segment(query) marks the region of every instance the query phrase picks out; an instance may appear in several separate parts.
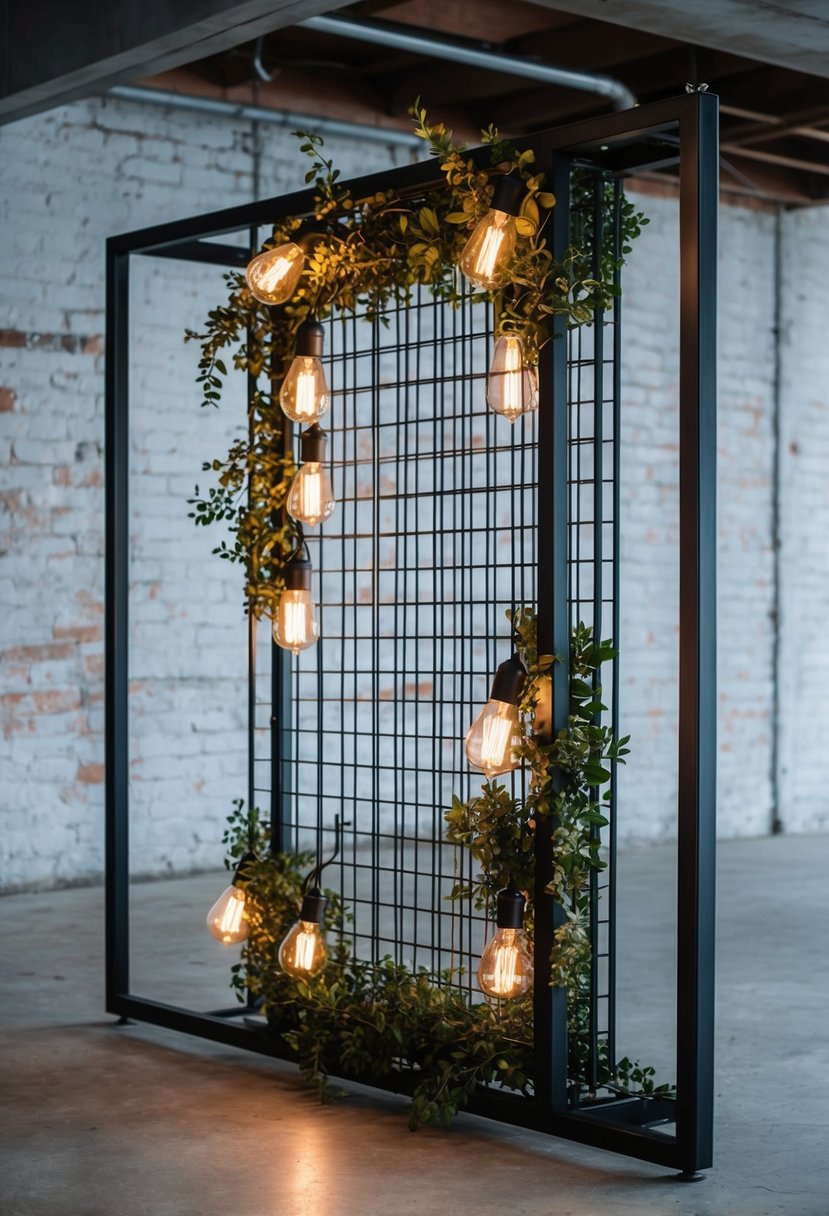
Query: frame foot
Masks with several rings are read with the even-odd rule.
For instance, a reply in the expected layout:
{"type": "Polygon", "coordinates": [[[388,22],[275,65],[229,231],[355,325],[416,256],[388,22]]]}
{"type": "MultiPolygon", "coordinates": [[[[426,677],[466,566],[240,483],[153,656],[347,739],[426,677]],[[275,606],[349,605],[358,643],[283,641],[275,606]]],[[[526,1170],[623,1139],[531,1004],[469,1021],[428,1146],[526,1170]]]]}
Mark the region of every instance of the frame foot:
{"type": "Polygon", "coordinates": [[[703,1181],[707,1177],[704,1173],[693,1170],[686,1170],[675,1175],[675,1180],[679,1182],[688,1183],[703,1181]]]}
{"type": "Polygon", "coordinates": [[[130,1019],[125,1016],[120,1016],[115,1024],[117,1026],[125,1026],[134,1024],[130,1019]]]}

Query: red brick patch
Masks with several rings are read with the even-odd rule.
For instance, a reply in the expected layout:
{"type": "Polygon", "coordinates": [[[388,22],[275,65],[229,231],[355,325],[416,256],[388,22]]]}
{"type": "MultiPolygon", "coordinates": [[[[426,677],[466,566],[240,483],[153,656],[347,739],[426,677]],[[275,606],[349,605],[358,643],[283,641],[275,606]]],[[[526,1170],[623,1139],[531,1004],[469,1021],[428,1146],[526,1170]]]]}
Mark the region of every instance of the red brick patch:
{"type": "Polygon", "coordinates": [[[100,784],[104,782],[104,776],[105,772],[103,764],[93,764],[79,765],[77,776],[77,780],[86,784],[100,784]]]}

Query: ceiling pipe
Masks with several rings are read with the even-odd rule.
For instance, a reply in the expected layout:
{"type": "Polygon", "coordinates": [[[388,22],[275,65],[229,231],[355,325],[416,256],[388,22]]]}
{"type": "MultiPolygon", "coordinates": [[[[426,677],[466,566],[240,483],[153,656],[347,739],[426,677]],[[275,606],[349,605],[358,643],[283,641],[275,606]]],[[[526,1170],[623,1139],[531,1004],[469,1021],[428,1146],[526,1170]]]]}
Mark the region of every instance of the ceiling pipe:
{"type": "Polygon", "coordinates": [[[299,26],[321,33],[348,38],[482,69],[525,78],[553,86],[560,86],[591,93],[607,98],[616,110],[628,109],[638,104],[635,95],[620,81],[608,76],[563,68],[500,52],[483,50],[469,44],[436,37],[413,28],[335,15],[320,15],[298,22],[299,26]]]}
{"type": "Polygon", "coordinates": [[[104,97],[141,104],[152,104],[171,109],[185,110],[218,117],[273,125],[291,130],[310,130],[336,138],[345,138],[415,149],[425,156],[427,150],[423,140],[410,132],[398,129],[298,113],[284,110],[227,101],[219,99],[142,86],[118,85],[109,88],[104,97]]]}

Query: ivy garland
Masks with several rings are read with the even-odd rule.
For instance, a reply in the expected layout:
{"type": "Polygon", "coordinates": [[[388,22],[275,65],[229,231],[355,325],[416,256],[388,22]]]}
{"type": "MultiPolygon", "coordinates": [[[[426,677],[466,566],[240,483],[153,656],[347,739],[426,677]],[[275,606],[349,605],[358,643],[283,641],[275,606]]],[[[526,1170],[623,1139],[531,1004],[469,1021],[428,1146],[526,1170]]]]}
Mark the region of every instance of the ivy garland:
{"type": "MultiPolygon", "coordinates": [[[[569,327],[589,323],[616,295],[615,274],[647,219],[627,200],[621,200],[621,253],[606,239],[598,276],[594,271],[592,219],[581,218],[573,228],[578,240],[556,258],[545,238],[546,219],[555,203],[529,149],[519,151],[491,127],[481,133],[490,153],[490,168],[479,167],[416,102],[411,111],[417,132],[440,163],[445,184],[410,201],[389,190],[356,200],[342,183],[318,136],[300,132],[301,150],[313,160],[305,181],[314,183],[314,219],[328,229],[307,260],[298,289],[287,304],[272,309],[256,301],[241,274],[228,274],[229,301],[210,312],[203,333],[187,331],[186,338],[201,343],[198,378],[205,406],[218,406],[230,356],[234,367],[259,381],[249,403],[249,435],[202,469],[217,476],[204,496],[197,486],[190,515],[199,526],[225,520],[232,536],[213,552],[246,568],[246,610],[258,617],[276,613],[286,562],[298,547],[297,526],[283,510],[295,469],[278,396],[294,354],[295,331],[307,317],[346,316],[357,310],[383,324],[386,308],[407,303],[420,285],[452,307],[462,299],[455,266],[470,232],[489,209],[495,179],[506,172],[520,177],[525,186],[509,292],[492,293],[497,335],[518,333],[528,365],[536,364],[553,316],[565,316],[569,327]]],[[[297,916],[310,857],[267,853],[268,837],[257,811],[237,804],[224,840],[236,861],[254,841],[260,858],[245,870],[249,935],[231,980],[241,999],[252,992],[311,1082],[325,1096],[328,1074],[391,1082],[412,1092],[410,1124],[446,1124],[481,1086],[497,1084],[525,1093],[532,1089],[532,1000],[470,1005],[451,975],[409,970],[387,958],[374,966],[352,956],[343,931],[349,913],[331,891],[323,925],[335,943],[324,971],[308,982],[291,979],[277,966],[278,947],[297,916]]],[[[567,988],[570,1025],[570,1080],[578,1085],[586,1080],[588,1018],[590,874],[603,867],[599,838],[608,796],[596,792],[610,780],[609,763],[623,763],[627,744],[601,724],[600,667],[614,652],[582,624],[575,629],[570,649],[570,725],[548,744],[535,738],[531,726],[556,656],[537,654],[534,610],[524,607],[511,621],[527,676],[521,700],[522,756],[529,768],[527,797],[515,798],[495,780],[465,804],[455,798],[446,815],[448,840],[470,851],[481,869],[470,885],[457,884],[449,898],[470,898],[483,910],[511,877],[528,896],[524,931],[533,935],[534,829],[541,820],[552,821],[556,864],[548,891],[567,913],[552,950],[552,982],[567,988]]],[[[599,1084],[621,1092],[670,1096],[670,1086],[655,1086],[652,1069],[625,1060],[612,1061],[599,1055],[599,1084]]],[[[286,243],[300,227],[299,216],[277,223],[265,249],[286,243]]],[[[587,175],[573,182],[576,216],[595,188],[587,175]]],[[[613,222],[609,206],[601,222],[613,222]]]]}
{"type": "MultiPolygon", "coordinates": [[[[249,404],[250,435],[235,442],[225,457],[206,462],[202,469],[217,476],[204,495],[197,485],[190,515],[199,526],[225,520],[232,536],[214,551],[222,558],[245,565],[247,610],[257,616],[275,614],[283,586],[284,564],[298,547],[297,525],[283,512],[295,467],[286,445],[286,421],[279,405],[279,390],[292,361],[297,327],[308,317],[347,316],[357,309],[382,323],[387,306],[409,303],[414,289],[424,285],[435,298],[456,306],[462,295],[455,266],[472,229],[488,210],[496,178],[509,172],[523,179],[525,194],[518,220],[519,242],[511,270],[512,290],[494,292],[496,335],[520,334],[527,364],[534,365],[547,338],[550,319],[560,314],[572,327],[591,322],[596,309],[609,307],[616,292],[615,273],[647,219],[626,198],[621,202],[621,254],[617,256],[610,240],[604,241],[600,276],[594,276],[592,220],[579,218],[578,242],[556,257],[545,239],[546,220],[556,201],[536,168],[533,150],[519,151],[491,126],[481,133],[490,154],[490,168],[478,167],[441,123],[431,123],[418,101],[411,109],[416,131],[439,162],[446,183],[411,202],[390,189],[359,200],[339,181],[340,173],[324,155],[320,136],[300,131],[301,149],[313,161],[305,180],[314,183],[314,220],[330,229],[308,258],[296,293],[287,304],[268,308],[253,297],[242,274],[228,273],[229,300],[209,313],[203,332],[186,331],[186,339],[201,344],[198,378],[204,406],[218,406],[228,369],[224,356],[231,351],[232,366],[260,380],[249,404]]],[[[298,231],[300,217],[278,222],[264,249],[284,244],[298,231]]],[[[592,197],[593,181],[586,176],[574,181],[574,214],[580,216],[579,201],[592,197]]],[[[605,219],[610,226],[613,217],[608,207],[605,219]]]]}
{"type": "MultiPolygon", "coordinates": [[[[470,1005],[454,974],[414,971],[387,958],[376,965],[355,959],[344,937],[348,911],[331,890],[323,926],[333,944],[325,970],[309,981],[298,981],[281,971],[277,959],[280,944],[297,917],[302,900],[302,879],[312,863],[311,855],[267,854],[268,836],[256,809],[246,816],[239,800],[224,839],[229,846],[229,869],[255,841],[260,859],[248,868],[246,888],[249,934],[231,979],[240,1001],[252,994],[320,1097],[330,1097],[329,1075],[376,1081],[411,1093],[410,1128],[429,1123],[447,1127],[481,1087],[497,1085],[523,1093],[532,1092],[533,1017],[532,999],[470,1005]]],[[[449,841],[469,850],[481,869],[470,887],[456,885],[448,898],[472,897],[479,908],[487,908],[495,891],[511,878],[531,896],[534,883],[534,826],[543,817],[555,816],[556,869],[549,890],[569,913],[554,945],[552,983],[568,988],[569,1081],[582,1086],[587,1080],[590,945],[587,931],[590,871],[603,869],[596,829],[608,823],[600,803],[589,791],[610,781],[609,762],[624,763],[627,739],[615,740],[609,728],[595,724],[602,691],[596,682],[601,665],[614,655],[609,643],[594,641],[590,628],[581,624],[574,632],[571,648],[571,701],[568,727],[550,745],[540,745],[531,736],[533,711],[555,658],[535,653],[535,614],[525,608],[516,615],[519,652],[529,675],[522,707],[522,754],[535,757],[527,799],[513,798],[494,780],[466,804],[455,799],[446,816],[449,841]],[[553,771],[563,775],[562,790],[553,793],[553,771]]],[[[599,1043],[598,1082],[604,1089],[647,1097],[672,1097],[672,1086],[655,1084],[653,1069],[625,1058],[612,1063],[603,1042],[599,1043]]],[[[524,930],[532,938],[532,905],[528,902],[524,930]]]]}

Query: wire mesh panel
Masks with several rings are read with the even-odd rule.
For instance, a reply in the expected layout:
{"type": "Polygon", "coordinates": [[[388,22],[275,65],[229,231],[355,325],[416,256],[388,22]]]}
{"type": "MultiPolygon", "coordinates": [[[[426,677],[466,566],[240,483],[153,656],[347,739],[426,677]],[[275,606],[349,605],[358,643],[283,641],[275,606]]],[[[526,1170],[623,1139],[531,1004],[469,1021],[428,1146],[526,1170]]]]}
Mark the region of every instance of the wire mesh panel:
{"type": "MultiPolygon", "coordinates": [[[[348,933],[357,956],[374,962],[385,956],[437,975],[451,970],[453,982],[471,989],[484,938],[485,919],[467,899],[449,900],[454,885],[478,867],[471,857],[446,844],[444,816],[454,794],[465,800],[484,780],[469,769],[464,753],[465,732],[488,695],[493,672],[513,648],[508,612],[535,599],[536,440],[534,415],[512,426],[486,407],[486,372],[492,352],[492,309],[466,296],[454,308],[421,291],[379,320],[358,314],[326,324],[331,408],[327,417],[337,509],[331,518],[306,536],[315,571],[320,641],[291,662],[290,682],[272,713],[290,720],[285,756],[277,768],[284,845],[298,851],[327,852],[337,815],[345,823],[338,863],[328,874],[349,909],[348,933]]],[[[269,680],[263,677],[258,694],[262,739],[271,710],[269,680]]],[[[256,791],[267,794],[266,748],[261,748],[256,791]]],[[[520,773],[505,779],[520,785],[520,773]]]]}

